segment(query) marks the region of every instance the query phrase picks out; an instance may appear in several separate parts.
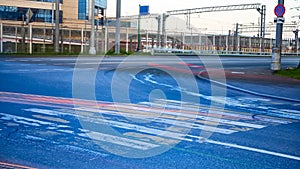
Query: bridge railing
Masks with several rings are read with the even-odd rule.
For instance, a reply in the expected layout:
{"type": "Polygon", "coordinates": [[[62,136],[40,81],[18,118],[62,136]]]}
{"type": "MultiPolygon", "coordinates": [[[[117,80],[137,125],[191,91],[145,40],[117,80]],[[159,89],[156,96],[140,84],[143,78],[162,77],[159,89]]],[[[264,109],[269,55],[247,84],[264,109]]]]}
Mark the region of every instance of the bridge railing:
{"type": "MultiPolygon", "coordinates": [[[[215,50],[188,50],[180,49],[162,48],[155,48],[151,49],[151,55],[188,55],[218,55],[227,56],[225,55],[231,56],[238,55],[238,56],[242,55],[261,56],[270,56],[273,54],[270,52],[258,52],[240,51],[233,51],[215,50]]],[[[299,54],[294,52],[282,52],[283,55],[286,55],[299,56],[299,54]]]]}

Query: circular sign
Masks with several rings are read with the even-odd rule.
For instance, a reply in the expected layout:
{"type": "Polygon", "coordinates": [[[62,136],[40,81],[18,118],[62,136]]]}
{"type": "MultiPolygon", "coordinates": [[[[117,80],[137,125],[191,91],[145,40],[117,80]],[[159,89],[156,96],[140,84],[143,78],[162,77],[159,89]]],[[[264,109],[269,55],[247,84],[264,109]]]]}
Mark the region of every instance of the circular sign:
{"type": "Polygon", "coordinates": [[[279,4],[275,7],[274,12],[277,17],[283,17],[283,16],[285,13],[285,8],[283,4],[279,4]]]}

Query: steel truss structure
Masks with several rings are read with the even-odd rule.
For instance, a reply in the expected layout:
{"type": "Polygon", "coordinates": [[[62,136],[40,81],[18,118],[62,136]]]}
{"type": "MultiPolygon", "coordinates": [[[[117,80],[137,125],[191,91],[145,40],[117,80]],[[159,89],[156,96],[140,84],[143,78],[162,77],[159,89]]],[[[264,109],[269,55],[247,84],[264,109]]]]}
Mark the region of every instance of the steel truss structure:
{"type": "MultiPolygon", "coordinates": [[[[261,49],[262,53],[264,50],[264,46],[262,45],[265,37],[265,27],[266,9],[266,5],[262,5],[259,3],[256,3],[252,4],[241,4],[237,5],[221,6],[204,7],[200,8],[187,9],[177,10],[167,11],[167,15],[187,15],[187,22],[188,28],[191,28],[191,14],[201,13],[214,12],[232,11],[239,10],[246,10],[255,9],[260,13],[261,17],[260,33],[261,43],[261,49]]],[[[163,29],[163,35],[165,31],[163,29]]],[[[237,32],[236,35],[237,36],[238,36],[237,32]]]]}
{"type": "Polygon", "coordinates": [[[167,11],[167,14],[172,15],[184,15],[198,13],[215,12],[226,11],[243,10],[256,9],[260,9],[261,4],[260,3],[256,3],[254,4],[242,4],[238,5],[222,6],[217,6],[209,7],[197,8],[189,9],[177,10],[167,11]]]}

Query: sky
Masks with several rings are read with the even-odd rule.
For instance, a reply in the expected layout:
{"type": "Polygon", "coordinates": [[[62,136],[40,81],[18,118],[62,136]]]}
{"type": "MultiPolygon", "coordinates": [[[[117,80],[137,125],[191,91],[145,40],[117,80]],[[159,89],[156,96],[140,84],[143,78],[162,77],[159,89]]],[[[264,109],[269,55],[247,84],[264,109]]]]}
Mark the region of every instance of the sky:
{"type": "MultiPolygon", "coordinates": [[[[275,16],[274,11],[275,6],[278,4],[278,0],[208,0],[210,1],[204,0],[121,0],[122,7],[121,12],[121,16],[133,15],[137,15],[139,10],[139,5],[149,5],[150,9],[150,13],[163,13],[170,10],[197,8],[212,6],[235,5],[240,4],[244,4],[261,3],[262,5],[266,5],[267,12],[266,13],[266,23],[269,24],[274,21],[275,16]]],[[[238,11],[218,12],[197,14],[193,14],[191,20],[194,27],[199,28],[199,30],[206,30],[206,33],[215,33],[226,34],[229,30],[233,30],[236,23],[247,25],[251,23],[258,24],[260,15],[256,10],[247,10],[245,11],[238,11]]],[[[285,23],[290,23],[293,21],[299,22],[299,18],[292,18],[292,16],[299,15],[299,11],[290,8],[300,7],[300,0],[285,0],[286,13],[284,14],[285,19],[285,23]]],[[[116,0],[108,0],[107,16],[115,17],[116,13],[116,0]]],[[[180,19],[185,20],[187,18],[183,16],[179,16],[180,19]]],[[[283,35],[286,36],[291,36],[289,35],[283,35]]]]}

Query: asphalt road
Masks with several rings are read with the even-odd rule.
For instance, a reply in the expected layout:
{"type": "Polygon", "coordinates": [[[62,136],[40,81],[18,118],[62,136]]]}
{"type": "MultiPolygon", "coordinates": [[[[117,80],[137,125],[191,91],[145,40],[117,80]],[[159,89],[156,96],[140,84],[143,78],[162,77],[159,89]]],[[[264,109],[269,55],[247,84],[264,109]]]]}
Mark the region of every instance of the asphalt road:
{"type": "MultiPolygon", "coordinates": [[[[4,57],[0,59],[0,166],[15,164],[37,168],[181,168],[300,168],[300,90],[298,81],[278,81],[277,85],[269,81],[249,79],[225,78],[225,75],[247,74],[248,71],[265,72],[270,68],[270,58],[256,58],[228,57],[220,59],[211,57],[153,57],[142,56],[125,58],[116,57],[106,58],[57,58],[53,57],[31,58],[4,57]],[[196,77],[203,71],[210,73],[210,81],[196,77]],[[237,88],[227,87],[234,84],[237,88]],[[216,81],[224,84],[217,84],[211,81],[216,81]]],[[[282,67],[297,66],[300,58],[283,58],[282,67]]]]}

